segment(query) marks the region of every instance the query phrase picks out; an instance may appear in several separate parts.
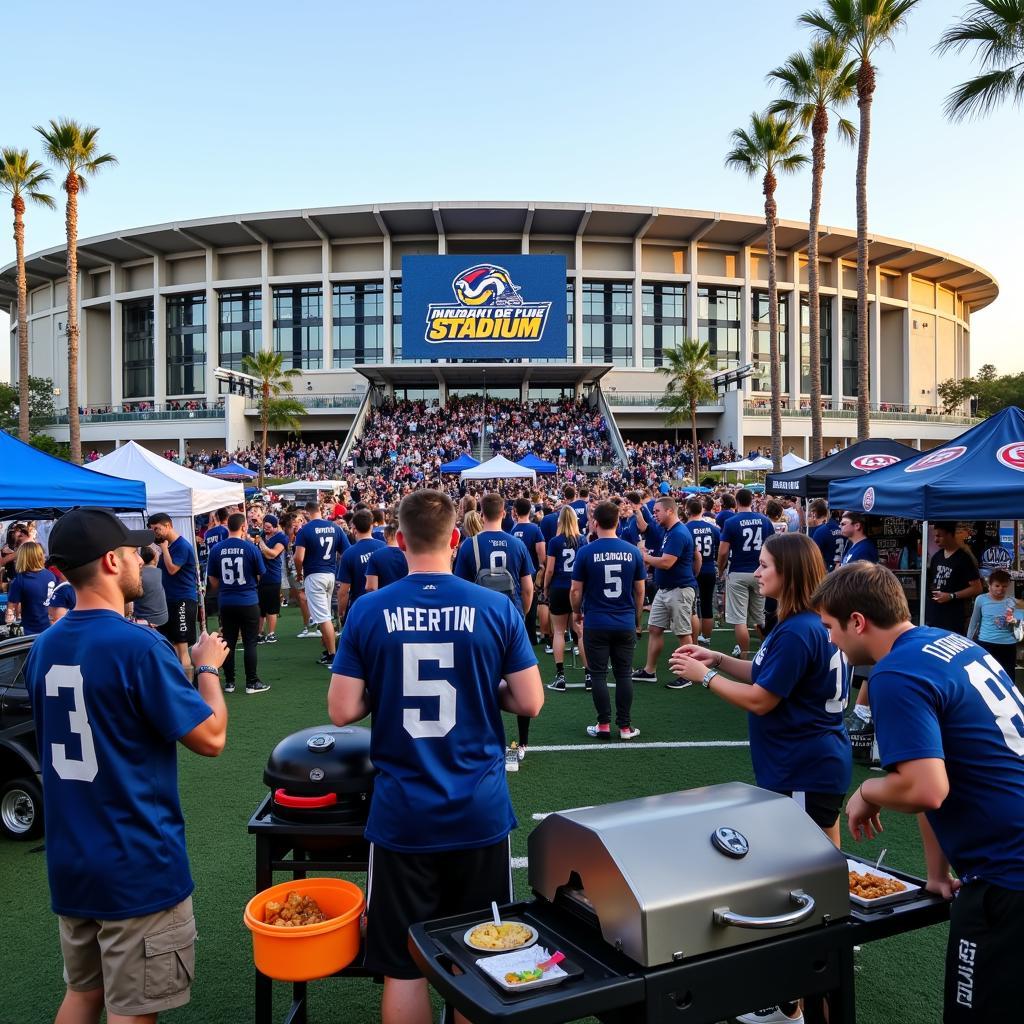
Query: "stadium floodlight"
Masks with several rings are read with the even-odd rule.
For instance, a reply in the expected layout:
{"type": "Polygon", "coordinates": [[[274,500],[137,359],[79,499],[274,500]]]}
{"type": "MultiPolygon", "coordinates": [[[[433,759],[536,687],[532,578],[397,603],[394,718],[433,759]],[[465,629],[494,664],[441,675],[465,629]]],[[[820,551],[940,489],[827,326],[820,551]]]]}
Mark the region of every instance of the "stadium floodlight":
{"type": "Polygon", "coordinates": [[[750,362],[730,369],[721,371],[708,375],[706,379],[718,390],[726,390],[731,386],[740,386],[744,379],[753,375],[755,371],[754,365],[750,362]]]}
{"type": "Polygon", "coordinates": [[[262,384],[260,379],[251,375],[238,371],[216,368],[214,372],[214,376],[221,386],[220,393],[225,393],[224,385],[227,384],[227,394],[247,395],[249,397],[255,397],[261,392],[262,384]]]}

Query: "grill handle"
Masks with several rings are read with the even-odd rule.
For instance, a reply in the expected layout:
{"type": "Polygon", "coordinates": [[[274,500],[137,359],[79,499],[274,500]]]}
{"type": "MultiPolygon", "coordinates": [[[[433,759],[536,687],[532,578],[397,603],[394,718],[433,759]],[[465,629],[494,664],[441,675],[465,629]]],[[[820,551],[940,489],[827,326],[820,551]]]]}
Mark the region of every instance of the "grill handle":
{"type": "Polygon", "coordinates": [[[786,914],[764,917],[749,916],[732,912],[728,907],[716,908],[713,912],[713,920],[716,925],[756,929],[775,929],[795,924],[804,921],[815,912],[815,899],[803,890],[793,890],[789,895],[791,901],[798,908],[786,914]]]}
{"type": "Polygon", "coordinates": [[[321,796],[307,797],[289,794],[282,787],[274,791],[274,801],[284,807],[297,808],[317,808],[333,806],[337,803],[337,794],[333,792],[321,796]]]}

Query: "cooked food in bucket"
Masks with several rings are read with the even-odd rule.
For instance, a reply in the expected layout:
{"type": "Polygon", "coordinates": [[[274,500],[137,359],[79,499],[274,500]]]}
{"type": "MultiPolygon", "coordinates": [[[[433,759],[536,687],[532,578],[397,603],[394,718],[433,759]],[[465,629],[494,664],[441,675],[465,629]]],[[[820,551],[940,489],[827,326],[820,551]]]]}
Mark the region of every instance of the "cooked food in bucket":
{"type": "Polygon", "coordinates": [[[862,874],[854,871],[849,871],[849,889],[851,893],[867,900],[885,897],[904,891],[907,887],[904,883],[893,878],[887,878],[868,872],[862,874]]]}
{"type": "Polygon", "coordinates": [[[315,924],[328,920],[314,898],[303,895],[296,891],[292,891],[287,894],[285,902],[268,901],[265,906],[265,923],[277,927],[297,927],[315,924]]]}
{"type": "Polygon", "coordinates": [[[469,938],[471,944],[480,948],[493,949],[512,949],[530,941],[533,936],[531,929],[519,923],[513,922],[504,922],[500,925],[495,925],[491,923],[481,925],[471,931],[469,938]]]}

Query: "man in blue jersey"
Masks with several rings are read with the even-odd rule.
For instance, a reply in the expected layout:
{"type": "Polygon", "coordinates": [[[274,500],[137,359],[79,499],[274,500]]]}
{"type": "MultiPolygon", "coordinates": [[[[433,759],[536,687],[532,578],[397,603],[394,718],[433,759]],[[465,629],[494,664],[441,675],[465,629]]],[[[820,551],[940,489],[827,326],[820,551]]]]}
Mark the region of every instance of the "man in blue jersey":
{"type": "Polygon", "coordinates": [[[336,583],[337,557],[350,545],[347,536],[339,525],[321,518],[319,504],[310,501],[305,507],[308,520],[296,534],[294,546],[294,562],[298,581],[303,582],[310,622],[319,629],[324,647],[324,651],[317,663],[330,667],[336,650],[336,637],[332,617],[331,602],[336,583]]]}
{"type": "Polygon", "coordinates": [[[539,524],[546,543],[555,537],[558,529],[558,520],[561,508],[568,504],[572,504],[576,500],[577,494],[576,488],[570,484],[565,484],[562,490],[563,503],[544,516],[539,524]]]}
{"type": "Polygon", "coordinates": [[[149,517],[147,525],[153,532],[160,552],[159,567],[161,571],[168,609],[168,621],[159,631],[172,643],[187,677],[192,679],[192,664],[189,658],[189,646],[195,642],[198,607],[198,568],[195,551],[189,541],[175,530],[171,519],[166,513],[158,513],[149,517]]]}
{"type": "Polygon", "coordinates": [[[569,503],[575,511],[579,522],[579,529],[581,537],[586,538],[588,532],[589,502],[589,487],[582,484],[578,490],[578,497],[569,503]]]}
{"type": "Polygon", "coordinates": [[[840,522],[841,532],[845,542],[844,552],[841,561],[841,565],[846,565],[854,561],[864,561],[877,563],[879,559],[876,543],[867,534],[868,517],[863,513],[856,511],[844,511],[840,522]]]}
{"type": "Polygon", "coordinates": [[[763,635],[765,616],[765,601],[754,575],[759,566],[760,554],[764,541],[774,533],[774,526],[765,515],[752,511],[753,495],[749,489],[742,488],[735,494],[736,512],[727,519],[722,527],[718,558],[718,574],[726,580],[726,623],[733,626],[736,642],[731,655],[742,658],[748,657],[750,641],[749,627],[754,624],[763,635]]]}
{"type": "Polygon", "coordinates": [[[57,1019],[60,1024],[97,1024],[105,1007],[109,1022],[155,1021],[158,1013],[188,1003],[194,967],[195,924],[190,896],[193,891],[177,785],[176,742],[203,756],[218,756],[225,743],[227,714],[216,671],[228,651],[220,637],[203,634],[194,648],[198,691],[189,684],[167,642],[151,628],[125,620],[124,605],[142,595],[138,546],[153,543],[150,530],[129,531],[109,510],[90,508],[71,511],[57,522],[49,538],[50,558],[76,588],[77,606],[36,640],[26,664],[25,675],[35,722],[44,797],[47,867],[53,912],[57,913],[67,989],[57,1019]]]}
{"type": "Polygon", "coordinates": [[[864,781],[846,805],[849,827],[854,838],[873,838],[881,829],[881,809],[918,814],[930,889],[947,897],[954,895],[946,960],[944,1020],[947,1024],[987,1024],[1020,1019],[1019,959],[1024,943],[1024,701],[995,658],[966,638],[947,630],[913,626],[901,584],[886,567],[860,561],[838,569],[820,585],[813,599],[834,643],[856,664],[873,664],[871,695],[880,759],[888,774],[864,781]]]}
{"type": "Polygon", "coordinates": [[[699,498],[692,497],[686,502],[687,519],[685,524],[693,536],[695,548],[701,556],[701,569],[697,576],[700,629],[697,642],[706,645],[710,644],[714,625],[714,600],[717,577],[717,557],[721,535],[717,526],[708,522],[703,518],[704,506],[699,498]]]}
{"type": "Polygon", "coordinates": [[[343,621],[354,603],[365,591],[367,564],[374,551],[386,547],[385,541],[376,540],[372,537],[373,519],[371,511],[365,508],[357,509],[352,518],[352,527],[355,539],[342,555],[337,573],[339,618],[343,621]]]}
{"type": "Polygon", "coordinates": [[[213,523],[209,525],[204,535],[204,542],[208,553],[215,543],[227,539],[229,532],[227,526],[227,521],[229,513],[228,509],[225,507],[217,509],[212,515],[213,523]]]}
{"type": "Polygon", "coordinates": [[[533,503],[528,497],[520,497],[514,502],[515,522],[509,532],[523,543],[530,557],[535,582],[534,597],[526,615],[527,632],[532,644],[537,641],[537,625],[538,603],[540,594],[538,573],[546,561],[546,541],[538,525],[532,521],[533,503]]]}
{"type": "Polygon", "coordinates": [[[230,694],[235,691],[235,648],[240,634],[243,644],[247,694],[266,693],[270,687],[258,678],[257,657],[260,612],[258,596],[260,581],[267,569],[260,550],[245,537],[246,517],[240,512],[229,515],[227,525],[230,534],[227,539],[214,545],[209,554],[208,573],[209,585],[218,598],[219,616],[228,653],[224,666],[225,676],[224,691],[230,694]]]}
{"type": "Polygon", "coordinates": [[[721,495],[720,502],[721,507],[715,518],[716,524],[720,531],[724,528],[725,524],[732,516],[736,514],[736,498],[730,493],[726,492],[721,495]]]}
{"type": "Polygon", "coordinates": [[[809,534],[821,552],[826,569],[830,573],[841,563],[845,544],[839,519],[831,514],[824,499],[819,498],[812,501],[808,507],[807,520],[809,534]]]}
{"type": "Polygon", "coordinates": [[[631,740],[640,733],[631,725],[632,685],[632,661],[636,643],[635,626],[637,607],[642,608],[647,572],[639,548],[616,537],[620,509],[612,501],[598,503],[593,512],[597,538],[580,549],[574,562],[570,598],[576,624],[582,630],[598,724],[587,727],[588,735],[598,739],[611,739],[611,709],[606,676],[610,660],[616,685],[616,723],[621,740],[631,740]]]}
{"type": "Polygon", "coordinates": [[[340,726],[372,715],[371,757],[378,772],[366,830],[371,846],[365,966],[385,977],[382,1011],[383,1024],[427,1024],[432,1019],[427,985],[407,951],[407,934],[411,923],[488,907],[490,901],[505,902],[511,895],[508,835],[516,825],[505,779],[502,711],[536,717],[544,703],[541,679],[521,616],[506,597],[451,575],[451,551],[458,545],[454,504],[441,492],[424,489],[409,494],[400,505],[398,543],[407,555],[410,575],[362,598],[353,608],[334,663],[328,699],[330,719],[340,726]]]}
{"type": "Polygon", "coordinates": [[[397,545],[397,525],[389,522],[384,528],[385,547],[378,549],[372,553],[366,567],[366,575],[365,590],[371,592],[380,589],[408,575],[408,565],[405,553],[397,545]]]}
{"type": "Polygon", "coordinates": [[[371,533],[373,538],[382,542],[386,543],[385,531],[386,521],[385,511],[383,507],[378,507],[372,510],[372,529],[371,533]]]}
{"type": "Polygon", "coordinates": [[[281,527],[277,516],[269,514],[263,518],[262,533],[253,540],[265,562],[266,571],[260,578],[258,596],[260,615],[260,630],[259,643],[277,643],[276,626],[281,607],[281,594],[288,539],[281,527]]]}
{"type": "MultiPolygon", "coordinates": [[[[652,555],[646,548],[641,549],[644,563],[654,568],[654,581],[658,589],[651,606],[648,621],[649,640],[645,667],[633,672],[634,681],[657,681],[657,664],[664,646],[664,633],[670,629],[676,636],[680,644],[689,644],[692,639],[692,617],[697,585],[696,575],[701,569],[700,555],[695,549],[692,535],[679,518],[675,499],[663,496],[654,503],[654,515],[662,537],[660,555],[652,555]]],[[[688,683],[676,678],[665,685],[673,689],[684,688],[688,683]]]]}

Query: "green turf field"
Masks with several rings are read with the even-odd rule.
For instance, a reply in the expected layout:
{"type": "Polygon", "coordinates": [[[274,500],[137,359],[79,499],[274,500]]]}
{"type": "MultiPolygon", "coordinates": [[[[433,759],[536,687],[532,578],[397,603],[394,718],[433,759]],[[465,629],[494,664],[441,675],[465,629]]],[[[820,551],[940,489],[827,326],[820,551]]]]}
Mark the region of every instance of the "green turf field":
{"type": "MultiPolygon", "coordinates": [[[[274,687],[268,694],[249,697],[240,689],[227,697],[230,716],[228,747],[219,759],[207,760],[180,749],[180,778],[196,892],[194,897],[199,930],[197,979],[190,1005],[165,1016],[180,1024],[246,1024],[253,1019],[253,975],[250,938],[242,923],[242,909],[254,890],[254,841],[245,830],[249,816],[266,793],[261,772],[275,742],[293,731],[326,722],[326,690],[330,672],[314,664],[321,648],[316,641],[295,639],[299,626],[296,610],[287,609],[279,630],[280,644],[260,648],[260,676],[274,687]]],[[[513,836],[513,856],[525,859],[527,835],[543,812],[734,780],[754,781],[745,746],[645,747],[647,743],[742,741],[746,738],[745,716],[699,687],[674,692],[653,684],[637,684],[633,720],[642,735],[627,749],[590,740],[583,730],[595,719],[590,698],[581,688],[547,695],[547,703],[532,728],[530,750],[520,772],[507,776],[520,826],[513,836]],[[544,751],[554,745],[571,745],[570,750],[544,751]]],[[[49,910],[43,851],[38,845],[0,842],[0,871],[6,896],[0,927],[4,964],[0,1024],[34,1024],[51,1021],[63,993],[56,922],[49,910]]],[[[945,929],[938,927],[864,947],[858,955],[857,994],[859,1024],[929,1024],[941,1018],[941,984],[945,929]]],[[[378,1020],[379,988],[368,980],[332,980],[310,984],[311,1024],[366,1024],[378,1020]]],[[[887,813],[883,841],[859,846],[859,853],[889,847],[886,863],[919,873],[924,869],[914,822],[906,817],[887,813]]],[[[275,1020],[284,1018],[290,986],[276,985],[275,1020]]],[[[526,870],[515,871],[517,894],[527,898],[526,870]]],[[[538,650],[545,682],[552,678],[552,659],[538,650]]],[[[732,648],[732,633],[715,632],[716,648],[732,648]]],[[[582,681],[582,670],[567,670],[569,682],[582,681]]],[[[857,767],[854,787],[868,775],[857,767]]]]}

